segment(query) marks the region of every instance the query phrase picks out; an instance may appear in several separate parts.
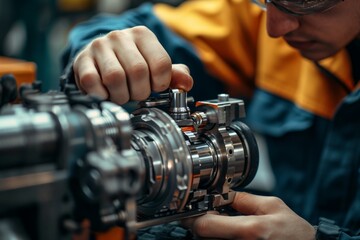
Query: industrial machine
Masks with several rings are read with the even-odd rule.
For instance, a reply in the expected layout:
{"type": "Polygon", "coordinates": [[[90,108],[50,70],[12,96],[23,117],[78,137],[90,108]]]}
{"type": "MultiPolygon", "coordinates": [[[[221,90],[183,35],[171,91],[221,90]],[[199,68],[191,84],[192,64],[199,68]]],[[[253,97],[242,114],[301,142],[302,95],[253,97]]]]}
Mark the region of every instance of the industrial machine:
{"type": "Polygon", "coordinates": [[[132,239],[139,229],[204,214],[210,210],[221,210],[232,202],[235,194],[234,190],[247,186],[255,176],[258,165],[258,148],[252,132],[242,121],[245,116],[244,101],[231,98],[226,94],[219,94],[217,99],[197,102],[180,89],[173,89],[139,103],[138,108],[130,113],[121,106],[83,94],[69,87],[63,91],[50,91],[42,94],[34,85],[21,91],[21,104],[2,104],[0,115],[0,239],[12,239],[8,236],[15,236],[19,239],[67,239],[88,227],[93,232],[105,232],[115,227],[121,229],[121,239],[132,239]]]}

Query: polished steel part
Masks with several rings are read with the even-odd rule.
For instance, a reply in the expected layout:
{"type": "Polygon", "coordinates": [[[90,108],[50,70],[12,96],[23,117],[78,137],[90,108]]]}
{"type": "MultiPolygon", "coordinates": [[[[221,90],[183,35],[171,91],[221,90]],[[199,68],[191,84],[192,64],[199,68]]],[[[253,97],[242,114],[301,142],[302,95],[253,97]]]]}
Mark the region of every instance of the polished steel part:
{"type": "Polygon", "coordinates": [[[187,104],[187,94],[185,91],[177,89],[171,89],[169,93],[170,104],[169,109],[168,111],[171,117],[176,120],[188,119],[190,115],[190,110],[187,104]]]}
{"type": "MultiPolygon", "coordinates": [[[[130,114],[121,107],[115,104],[82,97],[72,98],[60,93],[29,95],[24,106],[10,106],[0,112],[0,144],[1,168],[6,169],[50,163],[56,163],[56,169],[67,170],[69,186],[78,219],[88,218],[97,232],[116,225],[123,226],[129,233],[133,233],[139,228],[203,214],[209,210],[218,210],[231,203],[235,195],[233,188],[243,187],[250,183],[256,174],[258,162],[258,151],[256,141],[249,128],[239,120],[245,117],[243,100],[230,98],[227,94],[221,94],[215,100],[196,102],[196,108],[191,111],[188,104],[191,100],[183,90],[173,89],[158,99],[152,98],[140,104],[140,108],[130,114]]],[[[0,182],[7,183],[0,191],[13,191],[6,178],[0,178],[0,182]]]]}
{"type": "Polygon", "coordinates": [[[192,114],[186,104],[187,93],[179,90],[170,90],[168,101],[152,99],[152,106],[162,107],[163,111],[156,108],[141,108],[134,112],[131,119],[134,130],[132,141],[133,146],[144,159],[147,170],[143,189],[138,198],[138,219],[137,228],[171,221],[175,216],[184,217],[197,215],[204,212],[222,207],[232,202],[235,194],[231,189],[237,187],[244,187],[252,180],[256,173],[258,162],[258,154],[256,142],[247,126],[238,119],[245,117],[244,104],[242,100],[229,98],[228,94],[220,94],[216,100],[198,102],[196,109],[192,114]]]}
{"type": "Polygon", "coordinates": [[[173,210],[178,211],[182,210],[187,200],[191,185],[192,177],[192,164],[190,155],[185,141],[181,131],[174,120],[167,113],[155,108],[143,108],[134,112],[131,119],[134,130],[133,135],[133,141],[137,141],[140,146],[140,139],[147,143],[141,145],[145,150],[148,145],[156,148],[156,155],[146,154],[146,160],[151,160],[148,162],[149,172],[155,174],[148,180],[154,184],[148,184],[150,201],[145,198],[139,206],[139,212],[146,215],[155,213],[161,211],[173,210]]]}

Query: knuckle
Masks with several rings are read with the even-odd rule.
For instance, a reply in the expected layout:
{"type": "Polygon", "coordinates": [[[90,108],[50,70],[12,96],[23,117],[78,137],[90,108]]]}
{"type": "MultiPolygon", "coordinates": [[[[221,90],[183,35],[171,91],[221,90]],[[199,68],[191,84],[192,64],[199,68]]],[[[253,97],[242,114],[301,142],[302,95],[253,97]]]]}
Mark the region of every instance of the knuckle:
{"type": "Polygon", "coordinates": [[[104,43],[104,39],[101,37],[94,39],[90,44],[90,48],[93,48],[98,49],[102,48],[104,43]]]}
{"type": "Polygon", "coordinates": [[[128,75],[133,77],[135,80],[136,82],[136,79],[143,79],[143,78],[148,76],[149,72],[149,70],[147,64],[144,62],[136,62],[132,64],[132,65],[128,67],[127,72],[128,70],[128,75]]]}
{"type": "Polygon", "coordinates": [[[107,70],[102,76],[102,81],[105,86],[110,87],[114,87],[120,85],[120,83],[126,79],[125,75],[121,70],[117,69],[109,69],[111,70],[107,70]]]}
{"type": "Polygon", "coordinates": [[[130,29],[128,30],[132,33],[131,34],[135,41],[137,41],[146,40],[150,42],[156,40],[157,38],[155,34],[149,29],[145,26],[137,26],[130,29]]]}
{"type": "Polygon", "coordinates": [[[151,32],[146,26],[140,25],[141,26],[136,26],[132,28],[131,29],[132,32],[136,35],[138,35],[147,34],[151,32]]]}
{"type": "Polygon", "coordinates": [[[170,58],[167,54],[163,54],[163,55],[154,61],[156,63],[153,68],[154,72],[159,73],[161,73],[165,71],[169,71],[170,72],[172,67],[172,63],[170,58]]]}
{"type": "Polygon", "coordinates": [[[111,32],[107,34],[107,38],[109,38],[111,40],[120,40],[128,37],[128,35],[126,31],[124,30],[114,30],[116,31],[111,31],[111,32]]]}
{"type": "Polygon", "coordinates": [[[284,203],[281,199],[277,197],[271,196],[268,200],[270,205],[275,207],[279,207],[283,205],[284,205],[284,203]]]}
{"type": "Polygon", "coordinates": [[[96,74],[92,73],[84,73],[79,79],[80,86],[86,91],[91,89],[98,84],[98,79],[96,74]]]}

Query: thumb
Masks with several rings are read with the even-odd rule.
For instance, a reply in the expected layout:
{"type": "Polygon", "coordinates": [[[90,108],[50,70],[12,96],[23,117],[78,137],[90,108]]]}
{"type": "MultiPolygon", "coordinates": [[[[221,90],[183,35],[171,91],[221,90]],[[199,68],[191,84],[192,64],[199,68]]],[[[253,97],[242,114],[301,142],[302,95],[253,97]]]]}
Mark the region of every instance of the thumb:
{"type": "Polygon", "coordinates": [[[174,88],[181,89],[188,92],[189,91],[190,91],[193,85],[193,78],[191,77],[189,68],[186,65],[182,64],[173,64],[172,67],[172,77],[170,85],[170,88],[174,88]]]}
{"type": "Polygon", "coordinates": [[[218,215],[219,215],[219,212],[215,211],[209,211],[204,214],[201,214],[196,216],[188,217],[181,219],[181,221],[180,221],[182,226],[187,228],[191,228],[194,223],[198,218],[207,214],[218,215]]]}
{"type": "Polygon", "coordinates": [[[256,195],[244,192],[237,192],[235,196],[235,198],[231,206],[237,211],[243,214],[250,215],[264,215],[281,206],[283,202],[279,199],[275,197],[263,196],[256,195]]]}

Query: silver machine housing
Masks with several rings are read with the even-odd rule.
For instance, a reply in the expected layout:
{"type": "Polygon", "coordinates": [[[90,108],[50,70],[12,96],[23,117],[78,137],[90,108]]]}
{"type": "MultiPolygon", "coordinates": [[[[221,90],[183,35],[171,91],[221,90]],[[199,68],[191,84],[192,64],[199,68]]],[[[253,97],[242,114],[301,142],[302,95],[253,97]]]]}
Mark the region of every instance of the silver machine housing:
{"type": "MultiPolygon", "coordinates": [[[[24,104],[4,107],[0,114],[0,169],[13,169],[26,166],[47,166],[51,163],[47,170],[63,182],[73,201],[74,216],[77,222],[88,219],[101,231],[117,225],[126,229],[126,238],[141,228],[203,214],[210,210],[218,210],[232,203],[235,195],[234,189],[240,189],[248,185],[256,174],[259,158],[257,145],[250,129],[240,120],[245,118],[245,109],[243,100],[231,98],[226,94],[219,94],[217,99],[196,102],[193,111],[187,106],[195,101],[180,89],[170,89],[169,92],[139,103],[139,108],[130,113],[114,103],[103,101],[97,101],[90,97],[79,95],[71,97],[59,92],[43,94],[28,94],[24,104]]],[[[0,204],[7,204],[5,193],[14,192],[9,176],[0,173],[0,204]]],[[[28,187],[25,181],[16,187],[17,192],[28,187]]],[[[21,178],[25,175],[38,174],[38,169],[31,172],[21,173],[21,178]]]]}

